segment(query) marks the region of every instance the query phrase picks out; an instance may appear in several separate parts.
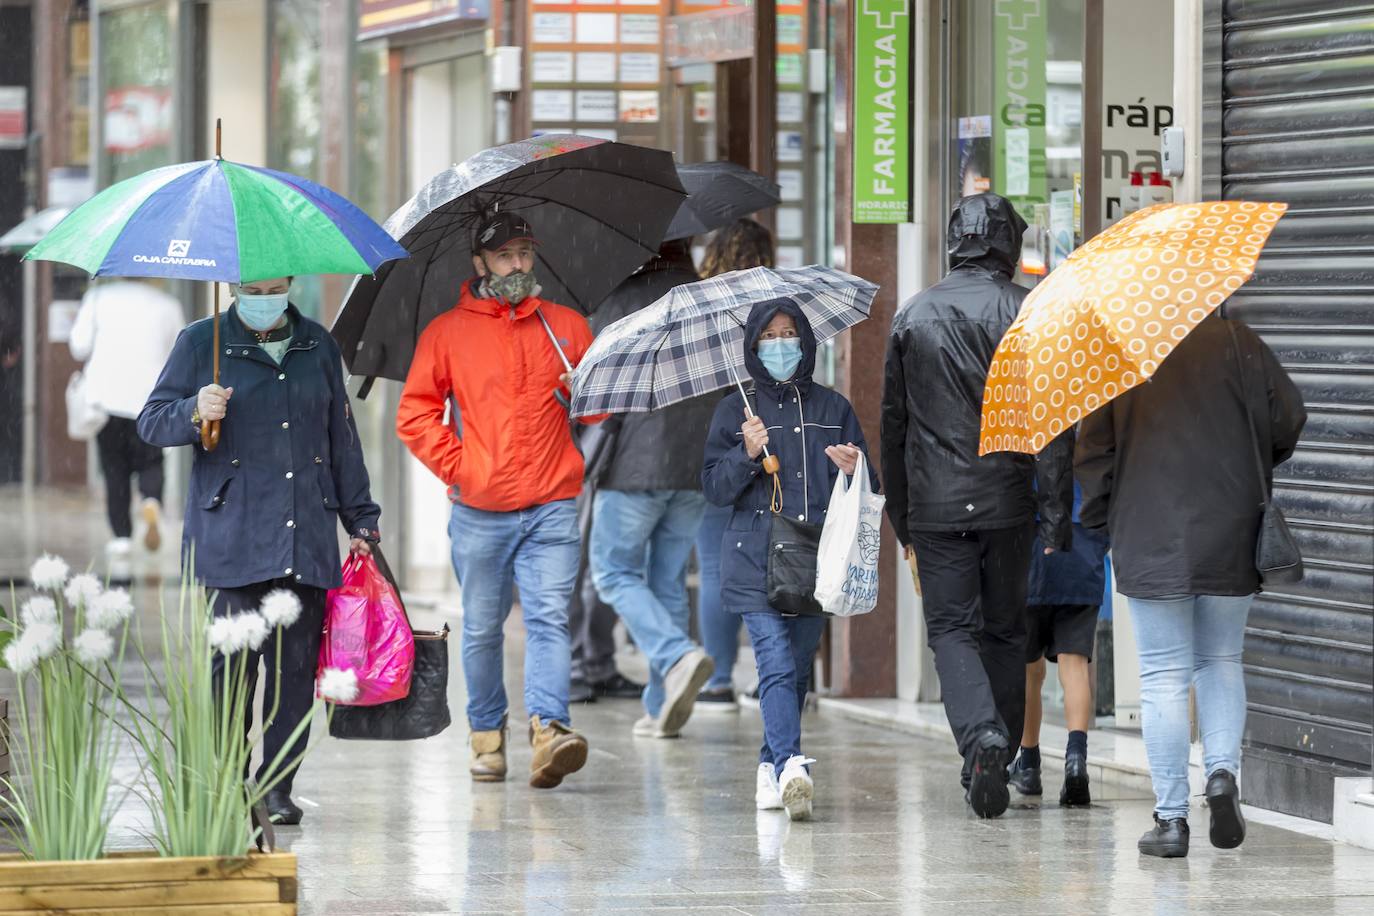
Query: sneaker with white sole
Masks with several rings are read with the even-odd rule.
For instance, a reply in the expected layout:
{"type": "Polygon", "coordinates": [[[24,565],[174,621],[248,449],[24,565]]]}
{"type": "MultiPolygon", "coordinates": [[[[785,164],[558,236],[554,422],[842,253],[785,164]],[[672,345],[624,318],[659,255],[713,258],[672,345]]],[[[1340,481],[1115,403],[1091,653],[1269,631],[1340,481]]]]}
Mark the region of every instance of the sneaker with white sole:
{"type": "Polygon", "coordinates": [[[761,811],[772,810],[782,810],[784,806],[779,783],[774,764],[770,763],[760,763],[757,770],[756,785],[756,808],[761,811]]]}
{"type": "Polygon", "coordinates": [[[678,732],[667,732],[661,729],[659,719],[653,716],[646,714],[634,723],[631,733],[636,737],[661,738],[665,739],[680,737],[678,732]]]}
{"type": "Polygon", "coordinates": [[[814,783],[806,767],[816,761],[797,754],[787,761],[779,778],[780,791],[783,805],[792,821],[809,819],[812,813],[814,793],[814,783]]]}

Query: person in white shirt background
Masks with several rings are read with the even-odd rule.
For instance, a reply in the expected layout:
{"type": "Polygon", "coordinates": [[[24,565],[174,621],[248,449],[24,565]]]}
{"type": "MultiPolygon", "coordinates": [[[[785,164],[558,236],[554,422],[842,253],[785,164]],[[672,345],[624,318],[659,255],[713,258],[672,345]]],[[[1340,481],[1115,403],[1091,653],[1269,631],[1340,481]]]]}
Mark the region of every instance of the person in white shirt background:
{"type": "Polygon", "coordinates": [[[107,556],[113,563],[130,555],[133,531],[132,480],[137,475],[144,547],[155,552],[161,544],[160,522],[163,481],[163,451],[140,440],[135,423],[186,319],[180,302],[151,284],[134,280],[97,281],[84,295],[68,343],[74,358],[85,363],[86,391],[90,403],[109,417],[96,436],[100,468],[105,481],[108,517],[113,536],[107,547],[107,556]]]}

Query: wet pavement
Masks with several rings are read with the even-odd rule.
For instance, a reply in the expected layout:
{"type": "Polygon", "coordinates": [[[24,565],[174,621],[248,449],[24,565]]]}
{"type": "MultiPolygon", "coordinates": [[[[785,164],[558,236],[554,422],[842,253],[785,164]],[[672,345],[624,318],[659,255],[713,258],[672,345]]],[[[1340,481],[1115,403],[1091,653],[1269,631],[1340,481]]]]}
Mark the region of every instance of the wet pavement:
{"type": "MultiPolygon", "coordinates": [[[[697,714],[677,741],[633,738],[630,727],[641,711],[636,701],[604,701],[576,708],[573,722],[592,742],[588,767],[551,792],[527,787],[529,750],[522,722],[512,728],[511,780],[501,785],[469,781],[456,632],[450,694],[456,724],[437,738],[405,744],[320,741],[295,783],[306,818],[301,828],[279,828],[278,842],[299,854],[301,914],[355,914],[621,912],[892,914],[985,911],[999,914],[1240,913],[1262,916],[1374,914],[1374,852],[1256,823],[1242,849],[1220,852],[1206,843],[1206,811],[1195,804],[1193,853],[1183,861],[1139,857],[1134,841],[1150,822],[1150,801],[1142,791],[1095,782],[1092,809],[1059,809],[1056,775],[1047,770],[1045,801],[1016,800],[1005,818],[981,822],[967,812],[958,783],[958,761],[947,742],[915,737],[823,712],[807,713],[803,749],[817,759],[815,819],[804,824],[753,808],[753,780],[760,725],[757,710],[697,714]]],[[[24,526],[26,544],[59,548],[82,524],[57,511],[24,526]]],[[[156,627],[158,579],[165,557],[136,569],[141,626],[156,627]]],[[[128,799],[111,836],[112,847],[142,847],[140,802],[128,799]]],[[[508,627],[507,684],[519,703],[520,626],[514,619],[508,627]]],[[[452,606],[412,610],[417,628],[457,622],[452,606]]],[[[622,663],[628,674],[642,674],[642,657],[628,653],[622,663]]],[[[6,672],[0,690],[10,696],[13,684],[6,672]]]]}

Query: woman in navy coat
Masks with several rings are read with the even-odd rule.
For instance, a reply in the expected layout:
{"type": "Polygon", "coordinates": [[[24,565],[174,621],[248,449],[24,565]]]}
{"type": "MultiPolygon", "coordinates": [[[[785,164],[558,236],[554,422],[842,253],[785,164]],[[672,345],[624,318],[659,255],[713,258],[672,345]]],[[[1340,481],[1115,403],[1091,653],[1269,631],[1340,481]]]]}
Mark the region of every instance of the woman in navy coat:
{"type": "MultiPolygon", "coordinates": [[[[299,598],[303,612],[283,634],[280,679],[269,678],[263,706],[266,711],[280,691],[279,711],[264,733],[264,759],[274,760],[301,719],[310,713],[328,589],[341,585],[337,527],[342,521],[354,552],[367,554],[376,540],[380,508],[372,500],[363,454],[344,385],[339,348],[327,331],[288,303],[290,277],[244,283],[233,306],[220,316],[221,385],[205,385],[212,372],[212,318],[194,323],[181,333],[155,387],[137,419],[140,438],[157,447],[192,446],[194,457],[184,519],[183,559],[194,558],[196,581],[216,592],[214,612],[218,617],[257,608],[269,592],[286,588],[299,598]],[[201,420],[221,420],[219,447],[208,452],[199,445],[201,420]]],[[[265,798],[270,815],[277,823],[298,824],[302,812],[290,799],[294,769],[265,798]]],[[[253,694],[259,660],[255,652],[249,659],[248,696],[253,694]]],[[[262,648],[271,669],[277,654],[271,639],[262,648]]],[[[308,729],[293,746],[292,760],[306,747],[308,729]]]]}
{"type": "MultiPolygon", "coordinates": [[[[811,677],[814,654],[825,625],[823,616],[785,616],[768,605],[766,581],[774,482],[761,466],[764,446],[780,460],[781,512],[801,522],[823,525],[836,475],[854,472],[860,452],[868,455],[864,437],[850,403],[840,394],[813,381],[816,350],[815,334],[801,309],[786,299],[755,305],[747,323],[744,342],[746,365],[754,383],[748,388],[751,418],[746,420],[744,398],[735,390],[717,406],[705,450],[702,487],[709,502],[733,510],[721,544],[722,607],[742,615],[751,639],[760,678],[759,693],[765,734],[757,774],[756,805],[761,809],[786,808],[793,820],[810,816],[814,787],[800,745],[800,716],[811,677]]],[[[870,480],[878,487],[870,465],[870,480]]]]}

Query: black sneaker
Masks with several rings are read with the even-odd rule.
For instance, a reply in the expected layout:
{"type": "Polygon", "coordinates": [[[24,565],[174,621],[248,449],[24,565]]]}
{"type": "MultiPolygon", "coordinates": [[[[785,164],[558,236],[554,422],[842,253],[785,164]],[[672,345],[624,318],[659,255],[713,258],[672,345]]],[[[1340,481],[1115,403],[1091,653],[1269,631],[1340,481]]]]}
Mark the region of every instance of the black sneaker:
{"type": "Polygon", "coordinates": [[[1217,770],[1208,780],[1206,787],[1206,796],[1210,813],[1210,825],[1209,836],[1212,846],[1223,849],[1232,849],[1241,845],[1246,835],[1246,824],[1240,809],[1239,791],[1234,775],[1226,770],[1217,770]]]}
{"type": "Polygon", "coordinates": [[[1185,818],[1164,820],[1155,815],[1155,826],[1141,836],[1138,842],[1138,849],[1142,854],[1164,858],[1187,857],[1189,842],[1189,828],[1185,818]]]}
{"type": "Polygon", "coordinates": [[[1065,774],[1059,800],[1060,805],[1066,807],[1076,807],[1089,806],[1091,802],[1089,779],[1085,754],[1074,752],[1066,756],[1064,768],[1065,774]]]}
{"type": "Polygon", "coordinates": [[[1009,749],[1006,736],[994,729],[988,728],[979,735],[972,751],[972,770],[968,796],[969,803],[975,813],[981,818],[994,818],[1003,814],[1009,805],[1008,777],[1007,772],[1009,749]]]}
{"type": "Polygon", "coordinates": [[[617,672],[608,679],[590,685],[596,697],[611,699],[640,699],[646,686],[635,682],[617,672]]]}
{"type": "Polygon", "coordinates": [[[739,707],[734,691],[728,687],[721,688],[710,688],[702,690],[699,694],[696,703],[697,711],[718,712],[737,712],[739,707]]]}
{"type": "Polygon", "coordinates": [[[586,682],[580,679],[571,681],[568,699],[570,703],[591,703],[596,701],[596,694],[592,686],[586,682]]]}
{"type": "Polygon", "coordinates": [[[1032,767],[1025,765],[1024,758],[1018,756],[1017,760],[1013,764],[1009,773],[1009,782],[1021,796],[1039,796],[1043,794],[1043,790],[1040,767],[1032,767]]]}

